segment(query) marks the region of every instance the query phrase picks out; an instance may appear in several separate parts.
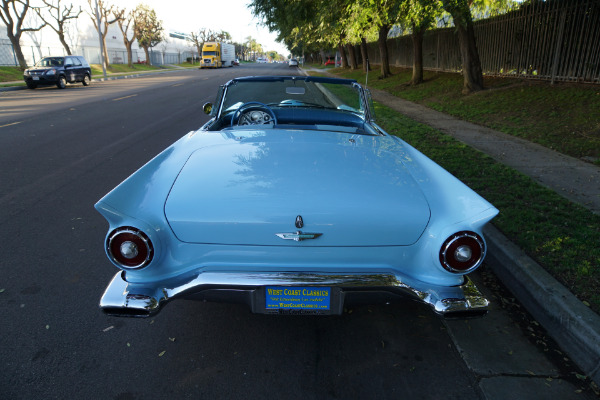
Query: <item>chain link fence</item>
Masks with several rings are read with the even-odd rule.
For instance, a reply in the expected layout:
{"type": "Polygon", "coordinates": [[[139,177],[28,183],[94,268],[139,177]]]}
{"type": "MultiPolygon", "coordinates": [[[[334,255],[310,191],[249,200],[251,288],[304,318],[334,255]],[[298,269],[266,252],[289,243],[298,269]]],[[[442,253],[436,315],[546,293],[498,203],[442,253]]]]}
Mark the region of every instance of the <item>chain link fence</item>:
{"type": "MultiPolygon", "coordinates": [[[[63,46],[42,46],[26,45],[21,46],[27,65],[32,66],[43,57],[52,56],[63,56],[68,54],[63,46]]],[[[198,59],[198,54],[191,51],[170,52],[164,51],[158,51],[151,49],[150,53],[151,65],[180,64],[187,61],[198,59]]],[[[12,44],[7,40],[0,40],[0,66],[19,66],[12,44]]],[[[72,54],[82,56],[91,64],[101,64],[100,47],[86,46],[88,47],[78,47],[72,49],[72,54]]],[[[128,59],[126,50],[121,48],[107,48],[108,59],[109,64],[127,64],[128,59]]],[[[132,52],[132,63],[145,63],[146,59],[145,52],[141,49],[134,49],[132,52]]]]}

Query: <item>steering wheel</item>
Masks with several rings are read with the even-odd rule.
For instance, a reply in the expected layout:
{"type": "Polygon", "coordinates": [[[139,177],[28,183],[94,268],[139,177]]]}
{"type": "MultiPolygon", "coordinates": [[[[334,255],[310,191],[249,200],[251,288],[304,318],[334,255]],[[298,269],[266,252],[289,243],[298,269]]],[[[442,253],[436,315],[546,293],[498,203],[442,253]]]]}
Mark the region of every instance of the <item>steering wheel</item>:
{"type": "Polygon", "coordinates": [[[231,123],[232,128],[236,123],[238,126],[251,125],[277,125],[277,120],[275,114],[269,106],[259,102],[248,102],[241,105],[232,116],[231,123]]]}

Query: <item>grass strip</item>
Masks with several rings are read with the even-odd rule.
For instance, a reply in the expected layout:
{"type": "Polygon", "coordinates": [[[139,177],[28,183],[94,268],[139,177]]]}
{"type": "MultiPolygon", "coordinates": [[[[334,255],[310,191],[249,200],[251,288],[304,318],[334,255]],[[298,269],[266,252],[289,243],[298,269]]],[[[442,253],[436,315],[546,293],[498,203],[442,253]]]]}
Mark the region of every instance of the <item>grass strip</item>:
{"type": "Polygon", "coordinates": [[[0,66],[0,82],[23,81],[24,82],[23,71],[17,67],[0,66]]]}
{"type": "MultiPolygon", "coordinates": [[[[106,71],[108,75],[109,74],[135,73],[151,72],[161,69],[154,66],[142,64],[134,64],[133,68],[129,68],[127,64],[111,64],[106,71]]],[[[99,64],[91,64],[90,66],[92,70],[92,76],[95,78],[101,77],[103,74],[102,66],[99,64]]]]}
{"type": "Polygon", "coordinates": [[[414,121],[376,102],[376,111],[379,124],[389,133],[400,137],[418,149],[461,180],[497,207],[501,213],[492,221],[502,232],[545,268],[549,272],[596,312],[600,312],[600,230],[600,217],[582,207],[567,200],[524,175],[494,160],[490,157],[432,128],[414,121]]]}

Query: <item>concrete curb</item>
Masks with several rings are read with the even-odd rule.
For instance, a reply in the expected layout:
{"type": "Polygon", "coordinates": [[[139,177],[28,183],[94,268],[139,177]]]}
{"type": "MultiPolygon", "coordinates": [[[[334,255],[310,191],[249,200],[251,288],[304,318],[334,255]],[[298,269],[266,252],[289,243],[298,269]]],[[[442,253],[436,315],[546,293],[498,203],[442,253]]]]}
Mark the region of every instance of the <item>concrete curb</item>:
{"type": "Polygon", "coordinates": [[[25,86],[10,86],[6,87],[0,87],[0,92],[4,92],[20,90],[27,89],[27,87],[25,86]]]}
{"type": "Polygon", "coordinates": [[[488,244],[488,251],[486,262],[501,280],[568,355],[596,384],[600,384],[600,316],[587,307],[568,290],[492,225],[488,224],[483,230],[488,244]]]}

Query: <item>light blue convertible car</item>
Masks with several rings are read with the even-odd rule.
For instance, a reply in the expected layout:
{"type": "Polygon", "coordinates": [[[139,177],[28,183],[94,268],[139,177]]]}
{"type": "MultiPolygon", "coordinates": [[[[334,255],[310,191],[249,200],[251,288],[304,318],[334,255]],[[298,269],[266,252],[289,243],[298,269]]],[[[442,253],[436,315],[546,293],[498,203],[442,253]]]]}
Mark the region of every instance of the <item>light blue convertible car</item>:
{"type": "Polygon", "coordinates": [[[370,93],[354,81],[328,78],[275,76],[237,78],[221,87],[215,103],[203,107],[213,118],[199,130],[188,133],[107,194],[94,206],[110,223],[104,246],[109,260],[119,269],[101,299],[100,306],[107,314],[137,317],[154,315],[174,298],[246,303],[254,313],[283,314],[342,314],[345,305],[412,299],[430,305],[435,312],[448,317],[484,315],[489,304],[466,275],[480,266],[487,252],[481,229],[499,211],[453,176],[398,137],[387,134],[375,122],[370,93]]]}

